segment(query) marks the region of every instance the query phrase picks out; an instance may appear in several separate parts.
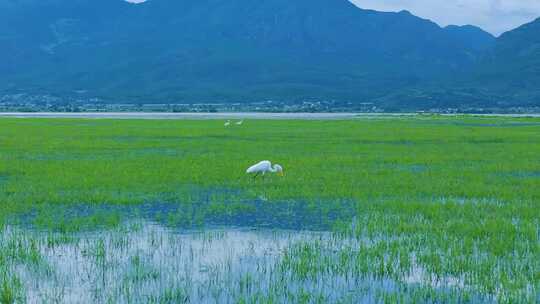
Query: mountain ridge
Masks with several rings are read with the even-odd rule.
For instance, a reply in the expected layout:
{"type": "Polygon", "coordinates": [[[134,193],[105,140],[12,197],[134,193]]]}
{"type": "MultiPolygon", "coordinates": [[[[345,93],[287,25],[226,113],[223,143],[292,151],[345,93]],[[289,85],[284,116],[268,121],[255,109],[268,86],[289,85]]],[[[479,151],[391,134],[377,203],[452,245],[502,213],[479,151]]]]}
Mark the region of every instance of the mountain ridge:
{"type": "Polygon", "coordinates": [[[244,0],[227,1],[219,0],[152,0],[137,4],[122,1],[88,0],[9,0],[11,7],[0,12],[5,23],[0,32],[0,42],[6,46],[0,55],[9,59],[0,64],[0,79],[4,84],[1,93],[20,92],[89,98],[97,97],[107,102],[155,102],[180,103],[205,101],[212,102],[250,102],[271,99],[293,102],[310,99],[362,102],[370,101],[399,104],[398,100],[387,101],[400,92],[407,95],[411,89],[418,88],[430,95],[430,88],[472,70],[483,61],[485,52],[495,47],[496,39],[490,34],[474,26],[457,26],[441,27],[431,21],[417,17],[406,11],[392,13],[361,9],[346,0],[263,0],[255,2],[244,0]]]}

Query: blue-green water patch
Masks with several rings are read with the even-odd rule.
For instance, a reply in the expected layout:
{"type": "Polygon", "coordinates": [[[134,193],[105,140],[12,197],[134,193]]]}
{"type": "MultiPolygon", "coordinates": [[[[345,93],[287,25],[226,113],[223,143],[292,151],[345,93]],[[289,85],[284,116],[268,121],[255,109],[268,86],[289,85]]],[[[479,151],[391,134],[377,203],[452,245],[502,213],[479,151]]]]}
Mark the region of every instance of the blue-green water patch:
{"type": "Polygon", "coordinates": [[[350,219],[356,205],[351,201],[334,201],[330,203],[341,208],[325,208],[329,202],[321,201],[302,201],[298,200],[276,201],[269,201],[260,199],[225,202],[202,200],[198,202],[169,202],[159,201],[149,202],[133,205],[107,204],[70,204],[66,205],[52,204],[43,204],[13,220],[35,227],[55,230],[74,231],[105,228],[119,224],[125,220],[142,218],[149,221],[158,222],[173,227],[188,229],[198,229],[204,227],[242,227],[321,231],[330,230],[335,222],[350,219]]]}

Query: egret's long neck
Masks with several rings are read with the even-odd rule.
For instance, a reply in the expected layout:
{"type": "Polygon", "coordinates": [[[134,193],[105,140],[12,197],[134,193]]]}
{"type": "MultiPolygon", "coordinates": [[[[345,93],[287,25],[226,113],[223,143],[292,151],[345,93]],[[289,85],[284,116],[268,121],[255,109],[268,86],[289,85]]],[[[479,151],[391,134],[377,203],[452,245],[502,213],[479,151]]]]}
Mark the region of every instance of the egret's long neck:
{"type": "Polygon", "coordinates": [[[274,165],[270,167],[270,172],[275,173],[277,172],[277,169],[275,163],[274,165]]]}

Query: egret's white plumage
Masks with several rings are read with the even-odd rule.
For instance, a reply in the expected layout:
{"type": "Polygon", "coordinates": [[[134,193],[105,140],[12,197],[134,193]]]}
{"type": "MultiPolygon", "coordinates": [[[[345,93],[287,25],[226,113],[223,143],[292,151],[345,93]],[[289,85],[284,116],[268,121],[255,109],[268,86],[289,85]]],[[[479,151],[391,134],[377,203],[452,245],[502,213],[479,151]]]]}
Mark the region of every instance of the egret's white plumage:
{"type": "Polygon", "coordinates": [[[226,127],[228,127],[231,123],[231,121],[229,120],[227,120],[224,125],[226,127]]]}
{"type": "Polygon", "coordinates": [[[268,172],[271,173],[278,173],[279,175],[283,175],[283,167],[275,163],[273,167],[271,163],[271,162],[267,160],[258,163],[250,167],[246,170],[246,173],[250,174],[255,173],[255,176],[261,174],[263,175],[268,172]]]}
{"type": "Polygon", "coordinates": [[[241,120],[237,122],[236,121],[236,125],[242,125],[244,121],[245,120],[241,120]]]}

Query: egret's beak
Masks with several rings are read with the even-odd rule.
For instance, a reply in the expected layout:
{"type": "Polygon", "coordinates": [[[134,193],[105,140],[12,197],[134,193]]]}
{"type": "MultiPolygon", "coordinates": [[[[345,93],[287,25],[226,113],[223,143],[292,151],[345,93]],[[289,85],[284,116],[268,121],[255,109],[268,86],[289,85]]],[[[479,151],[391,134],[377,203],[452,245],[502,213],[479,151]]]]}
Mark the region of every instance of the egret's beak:
{"type": "Polygon", "coordinates": [[[278,174],[283,177],[284,176],[284,172],[282,171],[281,170],[278,174]]]}

